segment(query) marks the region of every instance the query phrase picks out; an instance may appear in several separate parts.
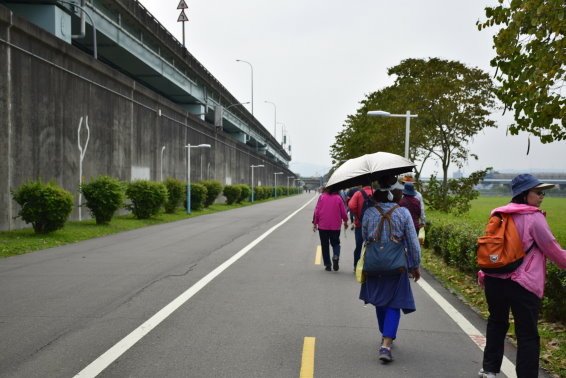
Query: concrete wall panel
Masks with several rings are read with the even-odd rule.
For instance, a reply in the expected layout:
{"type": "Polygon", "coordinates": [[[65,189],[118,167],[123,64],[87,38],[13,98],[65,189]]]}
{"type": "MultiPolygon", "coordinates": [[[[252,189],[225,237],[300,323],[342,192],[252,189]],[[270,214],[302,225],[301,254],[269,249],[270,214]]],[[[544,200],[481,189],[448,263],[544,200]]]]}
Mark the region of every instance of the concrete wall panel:
{"type": "MultiPolygon", "coordinates": [[[[191,176],[193,183],[202,179],[215,179],[224,184],[250,183],[250,164],[264,164],[266,168],[259,168],[254,171],[254,177],[264,185],[273,185],[273,172],[282,171],[291,174],[286,167],[276,165],[250,147],[227,136],[213,126],[188,113],[182,108],[88,55],[37,27],[9,14],[5,7],[0,7],[0,230],[30,227],[14,217],[20,207],[11,199],[10,190],[30,180],[53,181],[72,193],[78,203],[80,155],[78,144],[78,127],[82,116],[81,146],[86,144],[86,116],[90,130],[90,139],[84,155],[82,177],[87,181],[100,175],[108,175],[126,181],[131,180],[134,166],[147,171],[151,180],[160,180],[162,146],[166,147],[163,156],[163,178],[170,177],[186,180],[187,145],[210,144],[212,149],[191,149],[191,176]]],[[[70,219],[78,219],[78,208],[74,209],[70,219]]],[[[82,212],[84,218],[90,216],[86,210],[82,212]]]]}

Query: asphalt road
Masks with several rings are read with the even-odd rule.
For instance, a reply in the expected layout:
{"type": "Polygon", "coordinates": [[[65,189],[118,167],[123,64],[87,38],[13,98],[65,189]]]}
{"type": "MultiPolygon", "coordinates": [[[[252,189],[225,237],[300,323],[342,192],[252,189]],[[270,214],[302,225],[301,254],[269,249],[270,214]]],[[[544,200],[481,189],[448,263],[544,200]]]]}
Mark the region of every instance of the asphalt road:
{"type": "MultiPolygon", "coordinates": [[[[380,336],[377,330],[374,308],[358,300],[359,284],[355,283],[352,266],[353,231],[342,235],[341,270],[327,273],[316,261],[318,235],[312,232],[311,223],[315,194],[310,193],[238,209],[147,228],[20,256],[0,260],[0,377],[72,377],[81,372],[81,376],[120,377],[299,377],[301,370],[308,375],[310,362],[316,377],[476,377],[481,364],[482,352],[476,344],[418,284],[413,284],[418,311],[401,318],[400,330],[393,351],[395,362],[383,366],[376,357],[380,336]],[[304,348],[305,339],[315,342],[310,356],[304,348]],[[128,336],[128,345],[119,342],[128,336]]],[[[483,332],[485,328],[483,320],[438,285],[431,276],[422,277],[470,322],[483,332]]],[[[512,361],[514,350],[509,348],[509,356],[512,361]]]]}

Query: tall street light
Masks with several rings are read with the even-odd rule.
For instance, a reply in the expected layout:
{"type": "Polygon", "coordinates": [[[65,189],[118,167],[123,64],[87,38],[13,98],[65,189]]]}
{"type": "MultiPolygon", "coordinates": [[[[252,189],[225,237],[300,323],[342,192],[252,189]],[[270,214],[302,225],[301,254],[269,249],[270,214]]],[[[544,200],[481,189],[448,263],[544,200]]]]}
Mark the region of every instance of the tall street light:
{"type": "Polygon", "coordinates": [[[282,122],[277,122],[278,125],[281,125],[281,137],[282,135],[281,141],[281,145],[284,145],[285,143],[285,134],[284,136],[285,130],[285,124],[282,122]]]}
{"type": "Polygon", "coordinates": [[[252,115],[254,114],[254,110],[253,91],[253,67],[251,63],[247,61],[238,59],[236,59],[237,62],[241,62],[245,63],[249,65],[251,70],[251,111],[252,115]]]}
{"type": "Polygon", "coordinates": [[[160,167],[160,180],[162,183],[163,179],[163,157],[164,151],[166,148],[166,146],[162,146],[161,152],[160,167]]]}
{"type": "Polygon", "coordinates": [[[267,101],[267,100],[263,102],[267,103],[272,104],[274,108],[274,133],[273,135],[276,140],[277,140],[276,135],[277,116],[276,108],[276,104],[270,101],[267,101]]]}
{"type": "Polygon", "coordinates": [[[191,214],[191,189],[190,160],[190,153],[191,149],[198,148],[209,148],[212,146],[209,144],[201,144],[193,146],[192,147],[190,143],[185,146],[187,149],[187,194],[186,198],[187,204],[187,209],[186,213],[191,214]]]}
{"type": "Polygon", "coordinates": [[[274,175],[274,196],[276,199],[277,195],[277,175],[283,174],[283,172],[275,172],[274,175]]]}
{"type": "Polygon", "coordinates": [[[293,178],[294,180],[295,176],[287,176],[287,195],[289,195],[289,179],[293,178]]]}
{"type": "Polygon", "coordinates": [[[254,168],[264,167],[265,166],[261,164],[259,165],[251,165],[251,202],[254,202],[254,168]]]}
{"type": "Polygon", "coordinates": [[[419,117],[415,114],[411,115],[410,111],[407,111],[406,114],[392,114],[385,111],[378,110],[376,111],[368,111],[367,114],[368,116],[377,117],[387,117],[402,118],[406,118],[405,141],[405,158],[408,159],[409,157],[409,149],[410,127],[410,119],[419,117]]]}

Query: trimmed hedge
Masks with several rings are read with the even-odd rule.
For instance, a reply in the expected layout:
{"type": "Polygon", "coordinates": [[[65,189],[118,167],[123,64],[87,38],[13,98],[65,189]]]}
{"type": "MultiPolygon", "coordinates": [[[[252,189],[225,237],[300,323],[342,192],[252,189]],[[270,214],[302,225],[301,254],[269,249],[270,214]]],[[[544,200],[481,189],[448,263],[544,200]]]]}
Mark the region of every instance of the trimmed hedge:
{"type": "MultiPolygon", "coordinates": [[[[426,233],[425,246],[443,259],[447,264],[455,267],[468,274],[475,280],[478,269],[476,262],[476,256],[477,238],[483,234],[484,225],[470,224],[460,220],[441,219],[434,217],[429,217],[430,222],[426,226],[426,233]]],[[[552,321],[558,321],[566,323],[566,289],[566,271],[558,269],[552,262],[548,264],[544,299],[542,309],[542,314],[545,319],[552,321]]]]}
{"type": "Polygon", "coordinates": [[[251,187],[246,184],[237,184],[241,191],[240,196],[237,202],[240,203],[244,201],[248,201],[251,197],[251,187]]]}
{"type": "Polygon", "coordinates": [[[98,177],[86,184],[83,184],[80,189],[85,198],[85,205],[89,210],[92,216],[96,220],[96,224],[109,224],[116,211],[122,206],[125,198],[123,185],[118,179],[103,175],[98,177]]]}
{"type": "Polygon", "coordinates": [[[163,183],[144,180],[136,180],[128,184],[126,191],[126,196],[130,199],[131,204],[126,205],[126,208],[132,212],[137,219],[146,219],[158,214],[167,201],[167,189],[163,183]]]}
{"type": "Polygon", "coordinates": [[[223,189],[222,185],[219,181],[213,180],[205,180],[207,181],[202,181],[198,183],[201,184],[205,186],[207,190],[206,201],[205,199],[204,207],[208,207],[213,204],[218,196],[222,193],[222,189],[223,189]]]}
{"type": "Polygon", "coordinates": [[[186,198],[185,185],[182,181],[172,177],[170,177],[165,180],[164,184],[167,190],[168,196],[167,200],[164,206],[165,212],[170,214],[174,213],[183,201],[184,197],[186,198]]]}
{"type": "MultiPolygon", "coordinates": [[[[191,184],[191,197],[190,195],[191,203],[191,210],[200,210],[205,207],[205,203],[207,196],[207,188],[203,185],[199,183],[194,183],[196,184],[191,184]]],[[[185,203],[185,209],[187,208],[187,204],[185,203]]],[[[186,193],[184,197],[186,198],[186,193]]]]}
{"type": "Polygon", "coordinates": [[[226,198],[226,202],[229,206],[239,201],[241,194],[241,186],[237,185],[226,185],[223,190],[223,194],[226,198]]]}
{"type": "Polygon", "coordinates": [[[57,230],[63,228],[65,223],[73,208],[73,197],[71,193],[63,189],[54,183],[42,183],[38,181],[33,181],[22,185],[12,192],[13,199],[21,206],[18,216],[22,218],[26,223],[31,223],[36,234],[46,234],[57,230]]]}

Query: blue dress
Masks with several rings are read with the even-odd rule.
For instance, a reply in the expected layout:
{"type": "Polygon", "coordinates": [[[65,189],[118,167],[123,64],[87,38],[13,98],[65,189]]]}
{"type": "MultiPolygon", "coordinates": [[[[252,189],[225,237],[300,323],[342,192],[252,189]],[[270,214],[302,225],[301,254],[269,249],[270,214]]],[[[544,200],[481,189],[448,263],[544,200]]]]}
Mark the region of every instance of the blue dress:
{"type": "MultiPolygon", "coordinates": [[[[409,277],[408,271],[397,275],[383,276],[367,276],[365,281],[361,286],[359,298],[366,303],[370,303],[377,307],[388,307],[401,309],[405,314],[415,311],[416,308],[409,277]]],[[[407,253],[408,270],[418,267],[420,263],[420,247],[417,236],[411,216],[408,210],[400,207],[393,211],[391,218],[392,233],[403,240],[407,253]]],[[[373,208],[369,208],[365,213],[362,224],[362,235],[365,240],[375,235],[381,216],[377,209],[373,208]]],[[[378,203],[377,205],[385,212],[389,211],[396,203],[378,203]]],[[[389,238],[390,232],[386,221],[385,223],[381,237],[381,241],[389,238]]]]}

